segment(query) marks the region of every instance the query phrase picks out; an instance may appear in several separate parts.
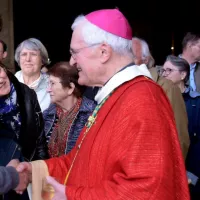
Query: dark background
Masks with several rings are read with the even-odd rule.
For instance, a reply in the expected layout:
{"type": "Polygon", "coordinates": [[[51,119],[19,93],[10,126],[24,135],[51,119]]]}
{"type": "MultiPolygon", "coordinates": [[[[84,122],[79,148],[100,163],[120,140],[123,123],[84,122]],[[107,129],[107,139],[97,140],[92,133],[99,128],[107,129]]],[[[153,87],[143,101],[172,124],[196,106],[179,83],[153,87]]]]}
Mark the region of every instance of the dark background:
{"type": "Polygon", "coordinates": [[[200,1],[191,0],[189,1],[166,1],[162,0],[158,1],[153,0],[149,1],[136,0],[125,0],[117,1],[107,0],[95,1],[81,0],[83,1],[76,0],[72,1],[62,0],[50,1],[52,0],[36,0],[32,1],[24,0],[13,0],[14,22],[14,41],[15,49],[20,42],[30,37],[38,38],[46,47],[49,53],[50,60],[54,63],[58,61],[69,60],[69,47],[71,36],[71,25],[76,17],[80,14],[86,14],[92,11],[100,9],[118,7],[121,12],[128,18],[133,30],[133,36],[141,37],[147,41],[150,47],[152,54],[156,60],[156,64],[162,65],[167,55],[171,54],[172,37],[174,40],[174,45],[175,47],[174,54],[177,55],[181,52],[181,42],[186,32],[191,31],[200,31],[200,1]]]}

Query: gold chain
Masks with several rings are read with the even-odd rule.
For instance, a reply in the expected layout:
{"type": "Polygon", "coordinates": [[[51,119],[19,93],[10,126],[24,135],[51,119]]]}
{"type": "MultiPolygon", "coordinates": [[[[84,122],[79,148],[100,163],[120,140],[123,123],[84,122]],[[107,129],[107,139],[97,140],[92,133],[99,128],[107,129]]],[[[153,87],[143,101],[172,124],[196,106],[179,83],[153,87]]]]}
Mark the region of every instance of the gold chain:
{"type": "Polygon", "coordinates": [[[64,184],[65,186],[67,184],[68,178],[70,174],[73,167],[74,163],[76,159],[82,144],[85,138],[91,127],[95,121],[96,117],[94,119],[91,115],[88,120],[91,124],[91,126],[85,129],[87,130],[85,131],[82,139],[80,143],[77,147],[77,150],[71,165],[65,179],[64,184]]]}
{"type": "Polygon", "coordinates": [[[64,183],[64,185],[66,185],[70,174],[73,167],[75,161],[80,150],[82,144],[84,140],[90,129],[94,123],[97,117],[97,114],[100,109],[102,106],[104,104],[111,94],[111,93],[106,97],[105,97],[99,105],[97,105],[92,114],[88,119],[87,124],[86,122],[86,127],[87,127],[84,133],[83,138],[82,138],[80,143],[77,147],[77,150],[73,160],[66,176],[64,183]]]}

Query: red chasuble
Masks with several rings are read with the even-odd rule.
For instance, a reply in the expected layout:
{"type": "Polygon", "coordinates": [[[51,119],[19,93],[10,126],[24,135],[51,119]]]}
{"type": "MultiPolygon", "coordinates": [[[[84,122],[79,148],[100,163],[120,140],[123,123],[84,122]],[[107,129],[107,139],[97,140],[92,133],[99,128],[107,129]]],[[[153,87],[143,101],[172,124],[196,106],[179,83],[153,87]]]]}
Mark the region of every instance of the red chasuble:
{"type": "MultiPolygon", "coordinates": [[[[161,88],[154,82],[142,76],[141,76],[121,85],[121,86],[115,90],[98,112],[95,124],[90,129],[83,143],[75,161],[66,186],[66,195],[69,200],[115,200],[119,199],[128,200],[189,200],[189,194],[185,168],[177,133],[173,113],[169,101],[161,88]]],[[[50,175],[57,178],[63,184],[68,171],[84,132],[84,128],[75,148],[68,155],[57,158],[50,159],[46,161],[50,175]]]]}

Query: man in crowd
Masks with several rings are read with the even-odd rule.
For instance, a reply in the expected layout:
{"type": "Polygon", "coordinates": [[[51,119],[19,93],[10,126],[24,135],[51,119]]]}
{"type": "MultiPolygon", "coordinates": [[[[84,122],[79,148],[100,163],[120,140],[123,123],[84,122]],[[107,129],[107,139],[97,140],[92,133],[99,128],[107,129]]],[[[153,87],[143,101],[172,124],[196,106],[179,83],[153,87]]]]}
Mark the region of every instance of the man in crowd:
{"type": "Polygon", "coordinates": [[[183,50],[181,55],[179,56],[185,59],[190,65],[190,75],[188,84],[190,87],[190,93],[191,97],[195,97],[200,96],[200,33],[192,32],[188,32],[183,39],[182,44],[182,48],[183,50]]]}

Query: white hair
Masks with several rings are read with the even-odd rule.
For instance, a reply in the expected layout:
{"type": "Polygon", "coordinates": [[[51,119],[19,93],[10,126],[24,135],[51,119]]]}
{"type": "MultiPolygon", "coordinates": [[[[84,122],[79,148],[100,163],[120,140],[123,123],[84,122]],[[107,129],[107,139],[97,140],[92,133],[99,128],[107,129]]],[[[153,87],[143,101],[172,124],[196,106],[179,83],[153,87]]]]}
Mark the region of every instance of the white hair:
{"type": "Polygon", "coordinates": [[[15,52],[15,59],[19,66],[20,64],[20,55],[21,51],[25,48],[31,50],[39,51],[40,53],[41,59],[42,57],[42,62],[43,66],[45,66],[49,64],[50,64],[50,60],[49,59],[47,50],[43,44],[42,45],[41,41],[35,38],[30,38],[28,39],[27,39],[20,43],[17,48],[15,52]]]}
{"type": "Polygon", "coordinates": [[[142,58],[143,60],[148,59],[148,63],[147,64],[148,68],[150,68],[154,66],[155,62],[155,61],[152,55],[151,54],[150,49],[149,51],[149,47],[146,41],[140,38],[134,37],[132,39],[133,42],[134,40],[139,42],[141,44],[142,50],[142,58]]]}
{"type": "Polygon", "coordinates": [[[132,39],[133,42],[134,40],[139,42],[140,44],[141,42],[142,52],[142,58],[144,59],[150,56],[151,56],[151,54],[149,48],[149,47],[146,41],[140,38],[134,37],[132,39]]]}
{"type": "Polygon", "coordinates": [[[121,37],[119,37],[104,30],[91,23],[82,15],[81,15],[77,17],[71,27],[73,31],[81,24],[83,24],[82,30],[82,34],[84,42],[88,45],[98,44],[103,43],[107,43],[113,50],[119,54],[128,56],[133,57],[132,48],[132,41],[121,37]]]}

